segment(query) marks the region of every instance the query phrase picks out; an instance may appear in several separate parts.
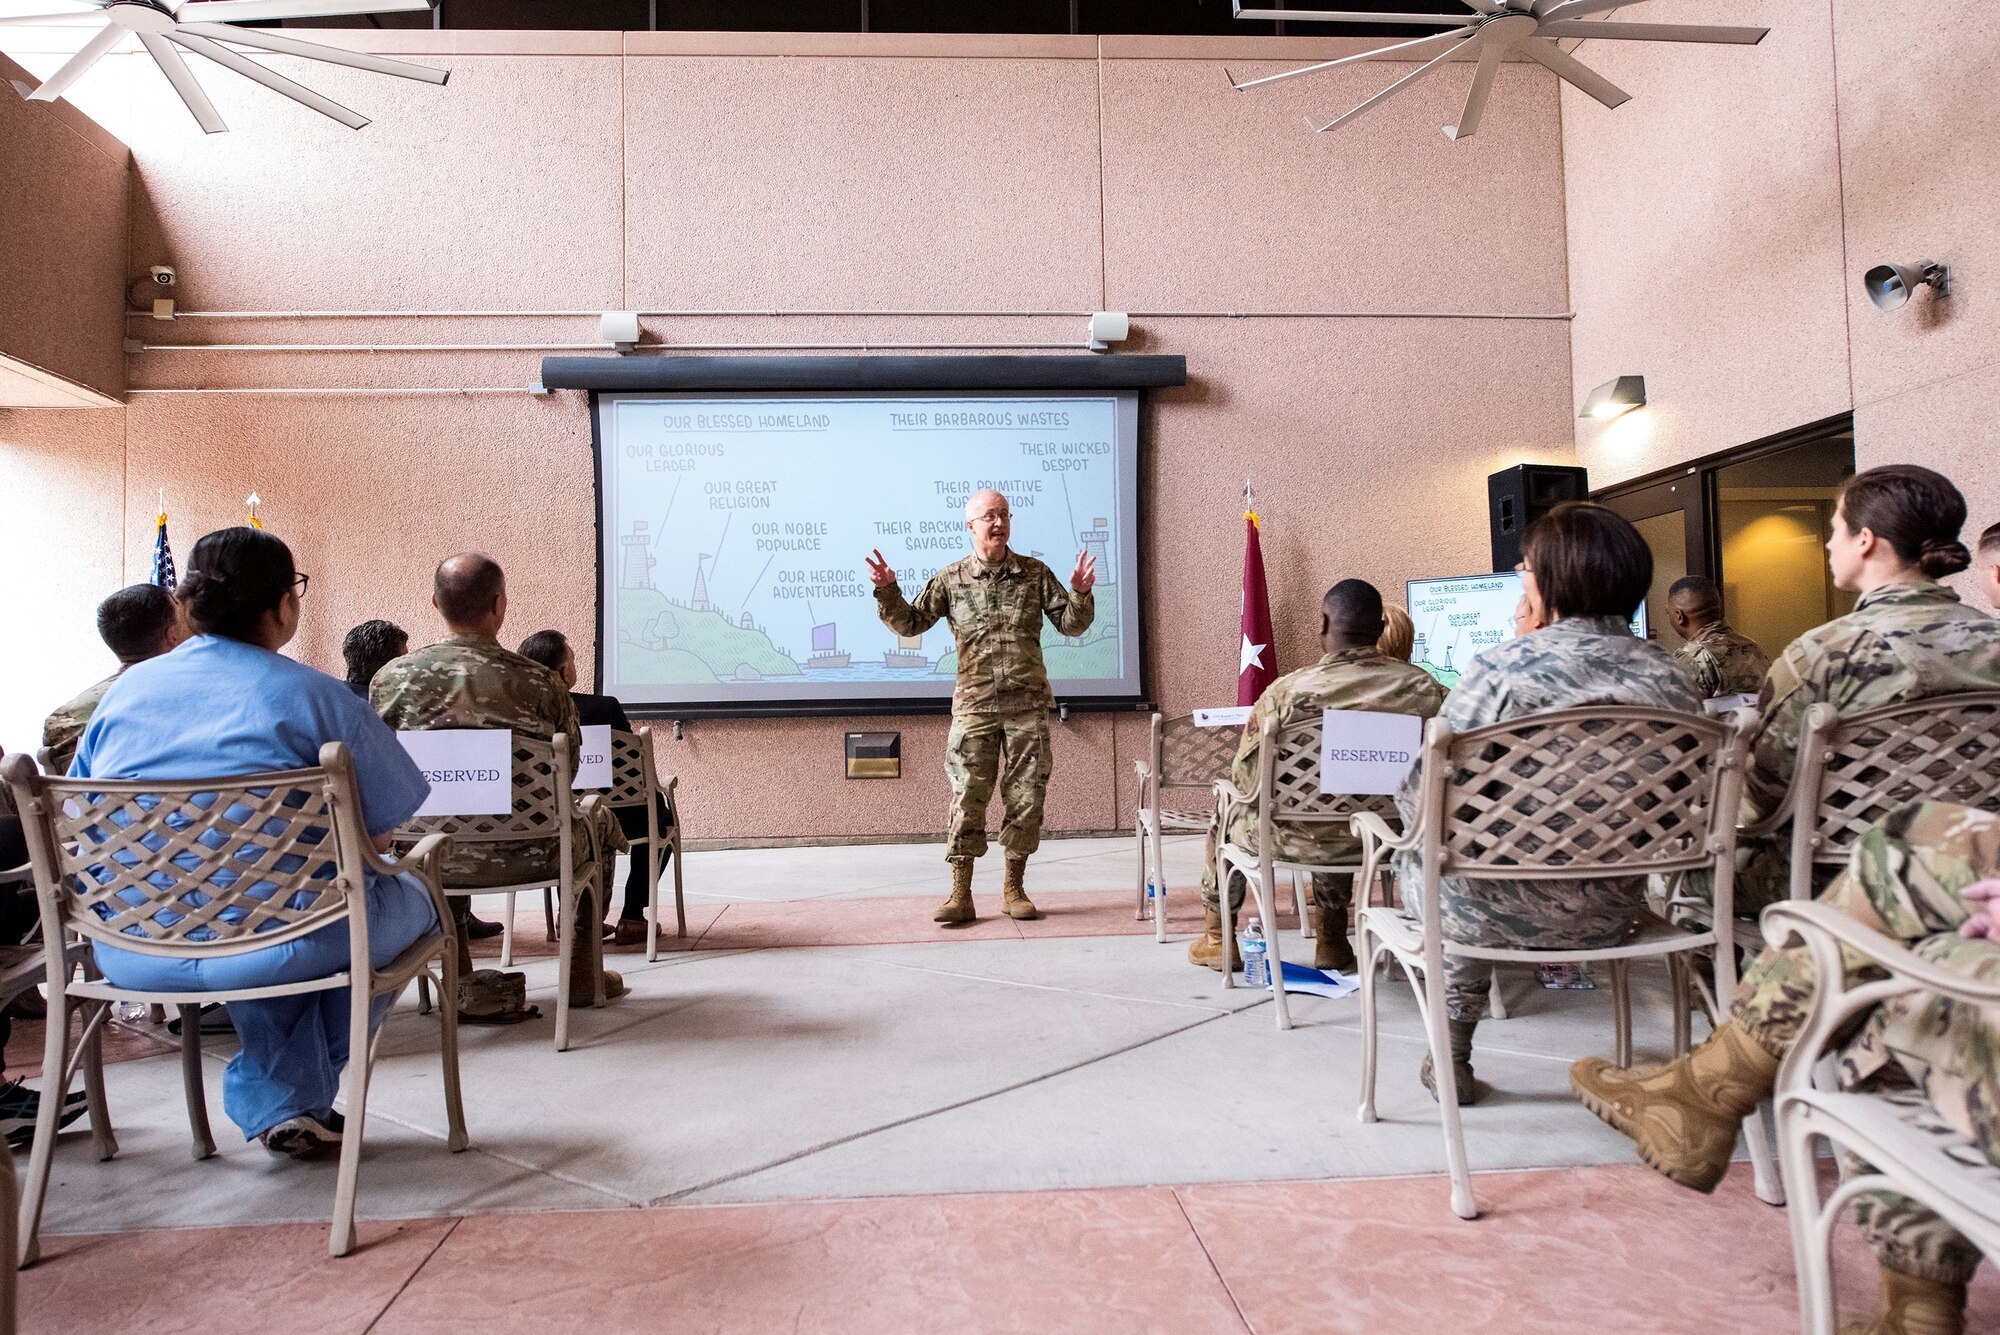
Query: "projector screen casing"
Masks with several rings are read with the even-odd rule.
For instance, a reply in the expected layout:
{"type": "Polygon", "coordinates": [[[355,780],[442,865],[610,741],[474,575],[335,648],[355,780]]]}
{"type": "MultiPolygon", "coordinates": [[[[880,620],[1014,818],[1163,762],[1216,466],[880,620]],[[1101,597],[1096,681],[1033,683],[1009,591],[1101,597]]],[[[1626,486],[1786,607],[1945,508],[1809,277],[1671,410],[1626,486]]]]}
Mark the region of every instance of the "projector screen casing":
{"type": "MultiPolygon", "coordinates": [[[[1139,393],[1136,389],[962,390],[957,389],[769,391],[734,389],[708,392],[654,390],[591,394],[597,525],[598,620],[597,689],[618,696],[632,715],[655,717],[945,712],[950,706],[952,677],[921,672],[891,681],[844,680],[814,671],[751,682],[723,681],[635,684],[621,668],[619,606],[625,539],[637,514],[620,512],[621,492],[630,465],[620,452],[632,436],[623,414],[657,409],[686,417],[700,412],[806,414],[816,405],[876,404],[875,412],[908,405],[992,402],[1060,410],[1064,404],[1094,405],[1113,426],[1109,464],[1115,479],[1115,513],[1064,512],[1058,474],[1044,475],[1042,523],[1017,504],[1013,548],[1023,553],[1039,544],[1042,559],[1066,584],[1080,546],[1075,529],[1105,517],[1112,525],[1105,566],[1120,577],[1108,585],[1101,574],[1096,630],[1117,616],[1117,676],[1064,679],[1052,663],[1051,678],[1057,702],[1075,709],[1149,709],[1144,690],[1145,632],[1138,568],[1140,505],[1139,393]],[[1071,540],[1058,546],[1052,519],[1059,514],[1071,540]]],[[[865,581],[864,557],[878,545],[897,572],[904,597],[915,600],[923,583],[913,575],[923,565],[945,566],[971,552],[961,504],[953,513],[960,544],[929,559],[898,554],[884,541],[843,542],[814,559],[851,569],[865,581]]],[[[856,469],[883,468],[885,480],[905,476],[863,438],[787,478],[795,492],[816,482],[852,481],[856,469]]],[[[886,629],[855,625],[861,614],[850,597],[838,636],[857,647],[855,671],[866,667],[886,629]]],[[[699,495],[673,497],[670,514],[649,519],[656,542],[698,516],[714,523],[699,495]]],[[[1015,478],[1031,471],[1031,459],[997,463],[995,453],[969,456],[964,480],[1015,478]]],[[[692,595],[679,587],[685,573],[678,568],[654,574],[652,592],[675,604],[692,595]]],[[[741,570],[732,569],[730,585],[711,610],[734,617],[741,570]]],[[[942,620],[924,639],[923,651],[932,656],[952,643],[942,620]]],[[[721,547],[749,546],[750,534],[725,528],[721,547]]],[[[788,631],[793,658],[802,661],[806,646],[788,631]]],[[[933,521],[946,512],[925,507],[912,516],[933,521]]],[[[952,471],[931,462],[928,475],[941,479],[952,471]]],[[[996,433],[1002,452],[1016,437],[996,433]]],[[[755,514],[730,517],[733,526],[755,514]]]]}

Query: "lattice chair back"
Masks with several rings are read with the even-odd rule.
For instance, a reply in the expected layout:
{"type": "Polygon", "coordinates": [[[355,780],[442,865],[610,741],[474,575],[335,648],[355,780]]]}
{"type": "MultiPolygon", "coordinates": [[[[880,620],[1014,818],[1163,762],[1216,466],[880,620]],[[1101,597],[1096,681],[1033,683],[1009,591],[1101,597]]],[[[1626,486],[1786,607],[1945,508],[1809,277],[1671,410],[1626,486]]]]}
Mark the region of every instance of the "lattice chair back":
{"type": "Polygon", "coordinates": [[[611,732],[613,780],[604,800],[612,809],[648,807],[656,790],[649,729],[641,728],[635,733],[615,729],[611,732]]]}
{"type": "Polygon", "coordinates": [[[575,801],[571,788],[573,769],[569,739],[563,733],[546,742],[516,733],[512,736],[512,808],[508,812],[483,815],[416,816],[397,831],[397,842],[412,842],[430,833],[450,834],[457,848],[484,843],[509,843],[540,839],[561,839],[566,853],[575,801]]]}
{"type": "Polygon", "coordinates": [[[61,940],[65,930],[130,951],[159,956],[217,956],[251,952],[296,939],[348,917],[350,895],[360,895],[365,882],[359,843],[365,839],[347,748],[338,742],[324,745],[317,768],[195,780],[120,780],[44,777],[31,800],[41,809],[22,812],[35,858],[48,874],[39,878],[45,940],[61,940]]]}
{"type": "Polygon", "coordinates": [[[1790,799],[1792,815],[1792,898],[1811,898],[1813,866],[1843,866],[1858,836],[1899,807],[1925,798],[2000,812],[2000,690],[1938,696],[1841,716],[1832,704],[1821,702],[1807,710],[1790,799]]]}
{"type": "MultiPolygon", "coordinates": [[[[1439,718],[1428,724],[1423,761],[1426,881],[1435,875],[1480,879],[1585,879],[1681,872],[1717,865],[1721,849],[1731,847],[1741,782],[1745,713],[1726,722],[1672,711],[1628,706],[1593,706],[1532,715],[1456,733],[1439,718]]],[[[1731,888],[1724,874],[1715,888],[1718,919],[1727,920],[1731,888]]]]}
{"type": "Polygon", "coordinates": [[[1153,770],[1163,788],[1198,788],[1207,793],[1215,780],[1229,775],[1241,732],[1227,727],[1197,727],[1192,714],[1169,719],[1156,714],[1154,718],[1153,770]]]}
{"type": "Polygon", "coordinates": [[[1401,823],[1392,797],[1385,795],[1352,795],[1320,791],[1323,714],[1314,710],[1308,718],[1286,725],[1274,717],[1263,724],[1259,758],[1261,805],[1273,825],[1347,825],[1358,811],[1374,811],[1395,826],[1401,823]]]}

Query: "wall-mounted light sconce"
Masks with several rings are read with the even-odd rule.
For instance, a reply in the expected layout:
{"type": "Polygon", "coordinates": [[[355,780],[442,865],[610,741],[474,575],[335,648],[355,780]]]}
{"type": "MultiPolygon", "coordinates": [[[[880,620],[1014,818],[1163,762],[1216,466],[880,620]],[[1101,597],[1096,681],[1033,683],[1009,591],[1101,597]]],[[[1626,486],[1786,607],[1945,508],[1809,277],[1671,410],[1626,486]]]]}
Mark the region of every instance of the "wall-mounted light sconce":
{"type": "Polygon", "coordinates": [[[610,312],[600,315],[600,337],[603,342],[614,345],[620,354],[635,352],[640,336],[640,323],[638,314],[631,312],[610,312]]]}
{"type": "Polygon", "coordinates": [[[845,774],[848,779],[899,779],[901,774],[900,732],[847,732],[844,740],[845,774]]]}
{"type": "Polygon", "coordinates": [[[1594,389],[1587,398],[1579,415],[1584,418],[1605,419],[1615,418],[1645,405],[1647,401],[1644,377],[1639,375],[1626,375],[1607,382],[1594,389]]]}
{"type": "Polygon", "coordinates": [[[1949,266],[1925,259],[1913,265],[1883,264],[1867,270],[1863,279],[1865,289],[1871,301],[1878,309],[1887,312],[1896,310],[1907,304],[1915,288],[1930,285],[1937,300],[1949,296],[1949,266]]]}
{"type": "Polygon", "coordinates": [[[1095,312],[1089,318],[1087,347],[1092,351],[1103,352],[1110,350],[1109,345],[1125,341],[1130,335],[1130,316],[1123,312],[1095,312]]]}

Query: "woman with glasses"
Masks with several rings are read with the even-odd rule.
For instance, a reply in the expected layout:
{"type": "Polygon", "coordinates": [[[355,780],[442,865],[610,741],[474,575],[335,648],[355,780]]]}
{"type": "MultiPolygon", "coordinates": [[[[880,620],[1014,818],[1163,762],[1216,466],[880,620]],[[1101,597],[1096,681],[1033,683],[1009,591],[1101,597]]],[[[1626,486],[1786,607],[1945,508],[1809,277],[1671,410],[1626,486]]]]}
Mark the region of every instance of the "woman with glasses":
{"type": "MultiPolygon", "coordinates": [[[[315,767],[323,743],[342,741],[351,755],[364,825],[380,851],[428,796],[428,785],[391,730],[344,683],[279,654],[299,629],[301,598],[309,584],[283,541],[261,530],[239,526],[207,534],[197,542],[178,592],[194,635],[174,653],[131,666],[106,693],[82,737],[72,775],[114,779],[193,779],[315,767]]],[[[227,1004],[242,1047],[224,1072],[224,1109],[246,1136],[293,1158],[321,1157],[338,1149],[342,1118],[332,1108],[348,1053],[348,991],[344,987],[302,995],[227,1004]]],[[[185,991],[244,988],[327,977],[350,965],[348,933],[344,922],[278,945],[234,956],[176,960],[96,945],[97,964],[111,983],[140,990],[185,991]]],[[[366,888],[370,954],[377,967],[439,927],[429,892],[414,878],[370,874],[366,888]]],[[[390,1000],[378,999],[377,1024],[390,1000]]]]}

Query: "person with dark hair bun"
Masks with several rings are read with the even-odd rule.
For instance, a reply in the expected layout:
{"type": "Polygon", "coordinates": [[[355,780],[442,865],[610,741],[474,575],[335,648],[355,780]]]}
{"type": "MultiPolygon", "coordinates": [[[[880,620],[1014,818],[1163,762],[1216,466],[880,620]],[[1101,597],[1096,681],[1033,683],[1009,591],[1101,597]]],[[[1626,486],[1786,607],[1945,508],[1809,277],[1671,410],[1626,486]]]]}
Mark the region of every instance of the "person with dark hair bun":
{"type": "MultiPolygon", "coordinates": [[[[1963,604],[1955,592],[1937,581],[1967,568],[1972,556],[1958,537],[1967,515],[1964,499],[1949,479],[1917,465],[1890,465],[1854,474],[1839,490],[1826,549],[1835,586],[1861,595],[1850,613],[1798,636],[1771,667],[1761,686],[1752,765],[1746,780],[1746,823],[1777,810],[1793,777],[1805,713],[1814,703],[1831,702],[1843,715],[1944,694],[2000,689],[2000,622],[1963,604]]],[[[1745,842],[1736,887],[1737,911],[1750,919],[1789,893],[1789,842],[1745,842]]],[[[1828,870],[1815,889],[1832,880],[1828,870]]]]}
{"type": "Polygon", "coordinates": [[[118,669],[51,713],[45,720],[42,747],[48,753],[46,771],[66,775],[87,722],[108,688],[129,666],[174,650],[188,635],[173,594],[158,585],[140,584],[123,588],[105,598],[96,609],[98,634],[119,660],[118,669]]]}
{"type": "MultiPolygon", "coordinates": [[[[1483,651],[1468,666],[1440,713],[1456,733],[1528,715],[1593,705],[1628,705],[1699,713],[1700,702],[1686,678],[1661,648],[1631,635],[1630,621],[1652,582],[1652,555],[1630,522],[1601,505],[1566,501],[1535,522],[1525,535],[1522,573],[1529,620],[1540,626],[1483,651]]],[[[1443,878],[1436,909],[1444,938],[1466,945],[1560,949],[1616,945],[1629,935],[1647,914],[1645,878],[1578,881],[1466,881],[1443,878]]],[[[1446,958],[1446,995],[1454,1084],[1459,1103],[1474,1102],[1476,1089],[1470,1058],[1475,1027],[1486,1013],[1493,967],[1489,961],[1454,955],[1446,958]]],[[[1397,877],[1407,900],[1417,896],[1423,880],[1416,854],[1404,855],[1397,877]]],[[[1396,799],[1407,823],[1417,814],[1419,771],[1413,767],[1396,799]]],[[[1436,1097],[1436,1075],[1426,1055],[1418,1076],[1436,1097]]]]}
{"type": "MultiPolygon", "coordinates": [[[[207,534],[194,545],[180,592],[194,636],[174,652],[137,664],[111,685],[85,731],[70,773],[80,777],[141,780],[224,777],[318,766],[321,745],[341,741],[351,757],[364,825],[380,851],[388,851],[392,832],[416,814],[430,787],[388,727],[340,681],[279,654],[298,631],[301,598],[309,584],[283,541],[259,529],[238,527],[207,534]]],[[[348,1053],[348,990],[343,987],[303,995],[227,1004],[242,1046],[224,1071],[224,1110],[243,1132],[275,1153],[314,1159],[338,1150],[342,1118],[333,1108],[348,1053]]],[[[190,959],[143,954],[98,944],[94,952],[105,977],[118,986],[159,991],[234,989],[328,977],[350,966],[348,927],[337,924],[288,942],[222,958],[190,959]]],[[[369,873],[366,886],[370,956],[379,967],[440,926],[430,893],[418,879],[369,873]]],[[[377,1025],[390,998],[378,999],[377,1025]]]]}

